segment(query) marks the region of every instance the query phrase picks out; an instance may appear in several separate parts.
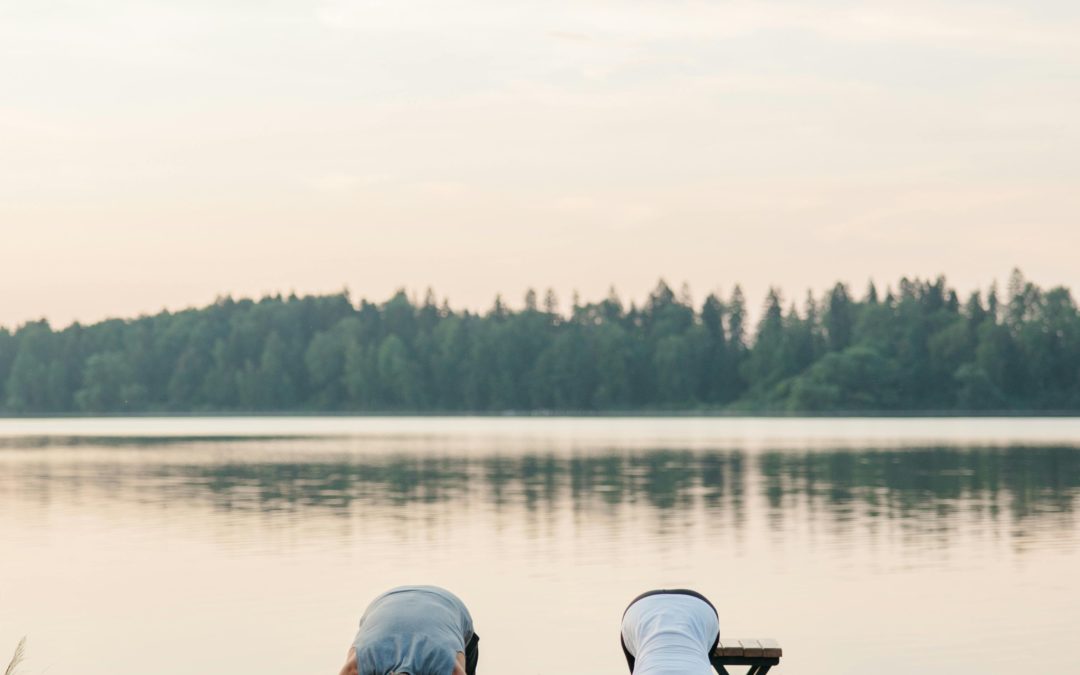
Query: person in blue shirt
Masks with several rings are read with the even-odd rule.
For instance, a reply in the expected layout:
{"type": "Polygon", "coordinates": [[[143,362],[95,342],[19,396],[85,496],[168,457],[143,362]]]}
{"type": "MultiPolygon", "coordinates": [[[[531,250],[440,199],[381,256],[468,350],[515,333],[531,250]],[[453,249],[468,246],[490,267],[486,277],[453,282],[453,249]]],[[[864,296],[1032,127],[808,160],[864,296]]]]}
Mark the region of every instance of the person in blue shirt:
{"type": "Polygon", "coordinates": [[[621,628],[621,643],[631,675],[714,675],[709,658],[719,641],[719,626],[717,613],[713,605],[701,594],[687,589],[648,591],[634,599],[624,612],[621,628]]]}
{"type": "Polygon", "coordinates": [[[475,633],[471,615],[462,601],[447,590],[434,586],[402,586],[383,593],[370,604],[361,618],[358,631],[339,675],[476,675],[479,637],[475,633]]]}

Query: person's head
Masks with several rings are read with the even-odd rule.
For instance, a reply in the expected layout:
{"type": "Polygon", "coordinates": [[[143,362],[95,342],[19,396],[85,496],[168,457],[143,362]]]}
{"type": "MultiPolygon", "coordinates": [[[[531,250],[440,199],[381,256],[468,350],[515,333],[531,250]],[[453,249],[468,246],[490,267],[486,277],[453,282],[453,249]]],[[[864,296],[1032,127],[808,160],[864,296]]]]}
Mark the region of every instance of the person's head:
{"type": "MultiPolygon", "coordinates": [[[[466,667],[465,654],[462,652],[456,652],[452,674],[434,673],[420,673],[416,674],[396,673],[389,673],[386,675],[466,675],[466,667]]],[[[346,662],[341,670],[339,675],[359,675],[358,670],[358,661],[355,646],[349,648],[346,662]]]]}

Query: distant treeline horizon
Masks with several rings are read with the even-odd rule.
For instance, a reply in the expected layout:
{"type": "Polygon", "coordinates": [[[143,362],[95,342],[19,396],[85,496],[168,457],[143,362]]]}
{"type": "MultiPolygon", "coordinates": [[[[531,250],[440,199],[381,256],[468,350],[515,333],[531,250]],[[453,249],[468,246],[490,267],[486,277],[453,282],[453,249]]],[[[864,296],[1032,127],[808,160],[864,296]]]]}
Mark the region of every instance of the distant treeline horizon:
{"type": "Polygon", "coordinates": [[[739,285],[726,298],[712,293],[696,306],[687,287],[676,293],[662,280],[642,303],[626,305],[613,291],[602,300],[582,304],[576,297],[568,311],[561,312],[554,292],[527,291],[522,310],[510,310],[499,295],[488,312],[456,311],[429,292],[421,302],[400,291],[385,302],[353,301],[348,294],[264,297],[260,300],[223,298],[206,307],[55,329],[45,321],[28,322],[13,331],[0,327],[0,414],[247,412],[679,412],[1080,412],[1080,313],[1068,288],[1041,289],[1014,269],[1002,298],[996,286],[961,298],[943,279],[907,279],[881,292],[872,282],[859,294],[840,282],[819,298],[810,293],[801,304],[784,302],[778,289],[768,291],[757,325],[748,326],[747,302],[739,285]]]}

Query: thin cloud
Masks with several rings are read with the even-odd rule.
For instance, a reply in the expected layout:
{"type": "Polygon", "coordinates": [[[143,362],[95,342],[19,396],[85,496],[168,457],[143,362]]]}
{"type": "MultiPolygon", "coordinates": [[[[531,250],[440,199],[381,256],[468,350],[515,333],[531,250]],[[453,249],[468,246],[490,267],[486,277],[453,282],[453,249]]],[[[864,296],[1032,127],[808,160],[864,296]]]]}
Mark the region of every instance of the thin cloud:
{"type": "Polygon", "coordinates": [[[326,173],[307,180],[308,185],[316,190],[324,192],[344,192],[364,188],[368,188],[387,183],[390,177],[386,175],[372,174],[361,175],[346,173],[326,173]]]}
{"type": "Polygon", "coordinates": [[[587,34],[578,32],[554,30],[549,30],[546,34],[550,37],[559,40],[564,40],[574,42],[593,42],[596,40],[593,37],[587,34]]]}
{"type": "Polygon", "coordinates": [[[448,5],[430,0],[328,0],[315,11],[320,21],[335,28],[367,32],[392,31],[451,33],[478,26],[492,31],[488,37],[497,41],[541,36],[567,41],[621,41],[628,44],[647,44],[661,41],[708,40],[742,37],[769,31],[802,31],[844,41],[986,42],[1001,45],[1047,46],[1073,45],[1078,25],[1038,21],[1017,7],[950,6],[939,3],[884,2],[833,7],[804,2],[679,2],[650,1],[640,2],[572,1],[496,3],[483,0],[448,5]]]}

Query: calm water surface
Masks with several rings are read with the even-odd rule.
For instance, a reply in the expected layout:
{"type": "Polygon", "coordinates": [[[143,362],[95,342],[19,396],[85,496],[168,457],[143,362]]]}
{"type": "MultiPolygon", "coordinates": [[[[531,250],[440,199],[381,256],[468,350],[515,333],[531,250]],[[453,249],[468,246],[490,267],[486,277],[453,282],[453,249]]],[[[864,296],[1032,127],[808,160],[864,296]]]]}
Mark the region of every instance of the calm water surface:
{"type": "Polygon", "coordinates": [[[211,419],[4,420],[0,428],[0,661],[23,633],[30,637],[26,674],[134,675],[243,672],[266,674],[337,673],[365,603],[388,586],[433,582],[458,592],[476,616],[483,675],[625,672],[616,632],[622,609],[638,592],[655,587],[688,586],[704,591],[719,607],[722,636],[775,636],[786,649],[779,673],[900,673],[941,668],[964,673],[1079,672],[1076,655],[1057,649],[1080,632],[1080,524],[1080,421],[1061,419],[804,420],[790,419],[215,418],[211,419]]]}

